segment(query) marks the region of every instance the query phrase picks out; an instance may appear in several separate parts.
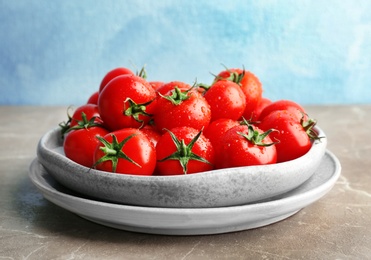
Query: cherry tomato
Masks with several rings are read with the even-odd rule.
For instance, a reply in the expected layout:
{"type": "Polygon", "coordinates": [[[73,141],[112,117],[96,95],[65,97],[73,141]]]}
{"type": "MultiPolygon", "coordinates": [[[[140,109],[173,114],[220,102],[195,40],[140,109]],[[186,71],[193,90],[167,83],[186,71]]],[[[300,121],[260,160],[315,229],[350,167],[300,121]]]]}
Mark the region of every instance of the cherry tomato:
{"type": "Polygon", "coordinates": [[[164,85],[164,82],[158,81],[149,81],[149,83],[155,91],[156,91],[164,85]]]}
{"type": "Polygon", "coordinates": [[[157,143],[161,137],[161,135],[156,129],[153,125],[147,125],[140,129],[141,133],[142,132],[147,135],[147,136],[153,145],[155,148],[157,144],[157,143]]]}
{"type": "Polygon", "coordinates": [[[277,162],[277,152],[274,144],[269,136],[271,130],[264,132],[255,126],[249,125],[241,125],[230,128],[223,136],[222,141],[222,152],[221,163],[221,167],[224,168],[246,166],[272,164],[277,162]]]}
{"type": "Polygon", "coordinates": [[[110,133],[101,138],[99,138],[100,144],[96,147],[94,157],[94,165],[96,169],[115,173],[139,175],[152,175],[154,171],[156,163],[156,150],[146,135],[138,129],[130,128],[125,128],[110,133]]]}
{"type": "Polygon", "coordinates": [[[315,122],[314,120],[304,121],[304,118],[302,116],[302,120],[298,120],[297,114],[294,113],[288,110],[276,110],[265,116],[261,122],[260,121],[259,127],[264,130],[272,128],[276,129],[277,131],[271,133],[272,140],[277,140],[279,141],[276,145],[278,160],[277,158],[277,162],[283,162],[295,159],[303,155],[308,152],[312,145],[311,139],[319,139],[313,129],[315,122]]]}
{"type": "Polygon", "coordinates": [[[67,133],[64,137],[64,141],[63,146],[66,157],[72,160],[77,163],[87,167],[92,167],[94,164],[94,155],[96,147],[99,143],[97,136],[104,136],[110,132],[102,127],[92,126],[94,127],[83,127],[79,129],[73,130],[67,133]]]}
{"type": "Polygon", "coordinates": [[[214,121],[210,123],[210,125],[205,129],[203,133],[204,133],[205,137],[209,139],[213,146],[215,151],[215,168],[220,168],[221,163],[222,161],[221,157],[224,152],[222,150],[222,138],[225,133],[230,129],[235,126],[241,125],[238,121],[230,119],[225,118],[221,118],[214,121]]]}
{"type": "Polygon", "coordinates": [[[130,69],[121,67],[120,67],[113,69],[106,74],[102,80],[99,87],[99,94],[111,80],[118,76],[125,75],[134,75],[134,74],[130,69]]]}
{"type": "Polygon", "coordinates": [[[253,111],[251,116],[253,117],[249,118],[246,118],[246,120],[249,120],[253,122],[257,122],[259,119],[261,113],[265,107],[272,103],[273,102],[269,99],[264,97],[263,96],[261,100],[258,104],[253,111]]]}
{"type": "Polygon", "coordinates": [[[246,99],[246,108],[243,115],[244,118],[248,119],[252,118],[252,114],[254,110],[259,103],[262,97],[263,88],[261,83],[257,76],[251,72],[243,69],[237,68],[233,68],[231,69],[227,69],[221,72],[216,76],[215,81],[222,80],[229,80],[239,84],[243,91],[245,95],[246,99]]]}
{"type": "Polygon", "coordinates": [[[113,131],[125,128],[138,128],[143,126],[149,122],[155,110],[156,104],[156,93],[146,80],[140,77],[133,75],[122,75],[124,76],[119,76],[110,81],[99,95],[98,106],[100,114],[107,128],[113,131]]]}
{"type": "Polygon", "coordinates": [[[93,104],[97,105],[98,104],[98,100],[99,92],[97,91],[95,92],[88,98],[87,103],[88,104],[93,104]]]}
{"type": "Polygon", "coordinates": [[[103,124],[103,121],[100,116],[99,110],[97,105],[93,104],[86,104],[79,106],[74,112],[71,119],[70,126],[71,127],[77,126],[79,122],[84,122],[83,119],[83,113],[85,114],[87,121],[89,121],[93,118],[94,118],[94,122],[98,124],[103,124]]]}
{"type": "Polygon", "coordinates": [[[259,121],[263,120],[265,116],[266,116],[272,112],[278,110],[287,110],[293,112],[297,115],[299,119],[302,117],[303,113],[305,114],[305,111],[303,107],[297,103],[293,101],[287,100],[277,100],[279,101],[275,101],[265,107],[262,111],[259,117],[259,121]]]}
{"type": "Polygon", "coordinates": [[[213,169],[214,159],[214,149],[210,141],[200,131],[190,127],[177,127],[167,131],[164,133],[158,142],[156,147],[157,157],[157,173],[160,175],[176,175],[189,174],[211,170],[213,169]]]}
{"type": "Polygon", "coordinates": [[[176,87],[175,89],[168,92],[164,95],[159,96],[157,100],[157,108],[154,117],[154,123],[158,131],[164,132],[166,128],[170,130],[173,128],[183,126],[193,127],[198,130],[201,130],[209,125],[211,118],[211,112],[209,104],[203,96],[199,92],[190,90],[184,91],[176,87]]]}
{"type": "Polygon", "coordinates": [[[192,88],[193,87],[186,83],[178,81],[173,81],[166,83],[162,85],[162,86],[157,89],[157,93],[162,94],[160,95],[165,95],[172,91],[177,87],[179,89],[183,91],[186,91],[192,89],[192,88]]]}
{"type": "Polygon", "coordinates": [[[246,99],[244,94],[240,86],[235,83],[231,81],[224,80],[220,80],[213,84],[206,92],[204,96],[210,106],[211,112],[211,121],[222,118],[229,118],[234,120],[238,120],[243,114],[245,110],[246,106],[246,99]]]}

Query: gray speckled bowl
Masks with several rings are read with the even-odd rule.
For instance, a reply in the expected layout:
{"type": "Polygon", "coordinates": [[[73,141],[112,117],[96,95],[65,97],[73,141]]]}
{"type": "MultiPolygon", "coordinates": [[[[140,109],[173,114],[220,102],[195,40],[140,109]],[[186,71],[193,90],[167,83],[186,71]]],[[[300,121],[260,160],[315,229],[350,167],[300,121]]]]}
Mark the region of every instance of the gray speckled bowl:
{"type": "MultiPolygon", "coordinates": [[[[245,204],[265,199],[282,194],[297,187],[310,178],[317,168],[326,150],[327,137],[315,142],[309,152],[300,158],[287,162],[269,165],[232,168],[211,171],[188,175],[174,176],[139,176],[111,173],[87,168],[76,163],[65,157],[59,129],[55,129],[48,132],[41,138],[37,148],[38,160],[58,182],[72,190],[96,199],[123,204],[159,207],[186,208],[197,208],[231,206],[245,204]]],[[[320,136],[326,136],[321,129],[317,128],[320,136]]]]}

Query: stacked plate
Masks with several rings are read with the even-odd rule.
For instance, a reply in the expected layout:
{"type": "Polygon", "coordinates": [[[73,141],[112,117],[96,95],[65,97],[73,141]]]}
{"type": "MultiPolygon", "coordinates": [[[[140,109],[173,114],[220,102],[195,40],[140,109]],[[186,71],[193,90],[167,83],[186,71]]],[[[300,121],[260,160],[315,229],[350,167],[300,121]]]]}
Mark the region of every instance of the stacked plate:
{"type": "MultiPolygon", "coordinates": [[[[326,149],[327,141],[326,137],[314,142],[309,152],[300,158],[287,162],[261,166],[253,166],[223,169],[189,175],[175,176],[139,176],[110,173],[84,167],[66,158],[63,152],[62,142],[59,129],[53,129],[45,134],[40,140],[37,150],[38,156],[31,164],[29,174],[32,181],[48,200],[89,220],[108,226],[125,230],[148,233],[175,235],[188,235],[211,234],[239,231],[271,224],[286,218],[319,199],[331,189],[340,175],[341,167],[337,157],[326,149]]],[[[321,137],[326,135],[321,129],[317,128],[321,137]]]]}

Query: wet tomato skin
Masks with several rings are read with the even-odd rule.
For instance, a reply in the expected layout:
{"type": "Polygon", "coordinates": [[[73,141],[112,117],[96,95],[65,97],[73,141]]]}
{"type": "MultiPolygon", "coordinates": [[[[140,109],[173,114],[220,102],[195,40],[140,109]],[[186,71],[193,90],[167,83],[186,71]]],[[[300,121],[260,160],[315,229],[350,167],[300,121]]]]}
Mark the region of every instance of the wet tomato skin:
{"type": "Polygon", "coordinates": [[[215,83],[208,89],[204,95],[210,106],[211,110],[211,121],[222,118],[229,118],[235,120],[240,119],[244,112],[246,107],[246,100],[245,95],[239,85],[231,81],[222,80],[215,83]]]}
{"type": "Polygon", "coordinates": [[[122,75],[124,76],[119,76],[110,81],[99,95],[98,104],[99,112],[103,121],[107,128],[113,131],[125,128],[139,128],[145,125],[149,122],[156,107],[156,91],[151,87],[147,81],[140,77],[133,75],[122,75]],[[138,111],[132,109],[132,113],[136,113],[137,118],[132,114],[127,114],[131,106],[131,102],[136,102],[138,111]],[[140,108],[144,111],[139,111],[140,108]]]}
{"type": "Polygon", "coordinates": [[[288,110],[278,110],[272,112],[266,116],[264,118],[259,125],[260,128],[264,130],[272,128],[278,130],[271,133],[271,139],[279,141],[276,145],[277,153],[278,157],[277,162],[283,162],[295,159],[303,155],[308,152],[312,145],[310,138],[306,132],[296,114],[288,110]]]}
{"type": "Polygon", "coordinates": [[[200,130],[208,126],[210,122],[211,118],[211,112],[209,104],[206,100],[199,92],[195,91],[190,91],[186,93],[187,99],[182,101],[177,105],[163,97],[166,96],[171,96],[174,91],[169,91],[164,95],[158,97],[157,102],[157,106],[156,111],[154,115],[154,123],[158,131],[164,133],[166,129],[170,130],[176,127],[186,126],[194,128],[200,130]]]}
{"type": "Polygon", "coordinates": [[[135,163],[123,158],[118,159],[116,170],[114,172],[112,161],[109,160],[96,164],[105,154],[101,147],[105,146],[101,143],[96,147],[94,155],[94,162],[96,169],[119,174],[146,175],[153,175],[156,164],[156,151],[153,145],[146,135],[136,128],[125,128],[109,133],[103,137],[107,142],[112,143],[114,135],[116,137],[118,142],[122,142],[126,138],[131,137],[123,146],[121,150],[126,156],[135,162],[135,163]]]}
{"type": "MultiPolygon", "coordinates": [[[[197,140],[191,151],[195,154],[203,158],[210,163],[207,163],[200,161],[190,159],[187,165],[187,171],[185,174],[183,168],[179,161],[180,160],[167,160],[161,161],[165,158],[177,151],[176,145],[172,139],[169,132],[165,132],[162,136],[158,142],[156,147],[157,159],[157,165],[156,174],[161,175],[178,175],[191,174],[210,170],[214,169],[215,156],[215,152],[213,147],[210,141],[202,134],[200,136],[197,140]]],[[[178,127],[171,130],[171,132],[181,141],[182,139],[187,146],[191,141],[200,131],[190,127],[178,127]]]]}
{"type": "MultiPolygon", "coordinates": [[[[263,146],[257,145],[248,140],[240,134],[248,134],[248,126],[242,125],[233,127],[226,132],[223,136],[222,141],[222,145],[221,168],[239,167],[244,166],[260,165],[273,164],[277,162],[277,153],[275,145],[267,146],[263,146]]],[[[262,140],[267,144],[272,143],[272,139],[268,136],[262,140]]],[[[255,130],[259,131],[259,133],[264,133],[260,128],[254,127],[255,130]]]]}
{"type": "Polygon", "coordinates": [[[104,136],[109,133],[106,129],[99,127],[91,127],[87,128],[84,128],[71,131],[67,133],[64,137],[64,141],[63,146],[66,157],[72,160],[77,163],[90,168],[94,165],[94,155],[96,147],[99,143],[99,140],[95,137],[100,136],[104,136]]]}
{"type": "Polygon", "coordinates": [[[103,78],[100,84],[98,93],[99,92],[100,93],[110,81],[118,76],[125,75],[134,75],[134,74],[130,69],[123,67],[119,67],[114,69],[113,69],[106,74],[103,78]]]}

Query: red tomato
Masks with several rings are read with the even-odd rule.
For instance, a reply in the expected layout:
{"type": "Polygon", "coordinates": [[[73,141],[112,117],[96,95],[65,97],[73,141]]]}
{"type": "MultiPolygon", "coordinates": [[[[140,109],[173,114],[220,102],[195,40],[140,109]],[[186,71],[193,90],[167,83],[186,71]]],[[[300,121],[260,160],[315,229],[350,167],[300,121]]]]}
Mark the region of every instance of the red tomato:
{"type": "Polygon", "coordinates": [[[303,107],[297,103],[293,101],[287,100],[277,100],[279,101],[275,101],[265,107],[262,111],[259,117],[259,119],[260,121],[264,119],[264,117],[271,113],[271,112],[279,110],[287,110],[293,112],[298,115],[299,119],[300,119],[305,111],[303,107]]]}
{"type": "Polygon", "coordinates": [[[170,91],[166,94],[158,97],[157,102],[157,108],[154,117],[154,122],[157,129],[163,132],[167,129],[171,130],[173,128],[183,126],[193,127],[198,130],[201,130],[209,125],[211,117],[211,112],[209,104],[203,96],[196,91],[182,91],[178,88],[173,89],[175,90],[170,91]]]}
{"type": "Polygon", "coordinates": [[[157,159],[157,173],[160,175],[176,175],[189,174],[211,170],[213,169],[214,157],[214,150],[211,143],[202,133],[202,132],[190,127],[178,127],[164,133],[156,145],[157,159]]]}
{"type": "Polygon", "coordinates": [[[233,127],[241,124],[238,121],[226,118],[222,118],[214,121],[210,123],[210,125],[204,130],[204,134],[212,143],[214,147],[219,145],[217,144],[220,143],[221,136],[228,130],[233,127]]]}
{"type": "Polygon", "coordinates": [[[276,145],[277,153],[278,157],[277,162],[283,162],[295,159],[303,155],[308,152],[312,145],[310,134],[314,139],[318,139],[312,128],[314,127],[315,121],[306,122],[299,120],[296,114],[291,112],[287,110],[278,110],[272,112],[266,116],[264,118],[259,125],[260,128],[264,130],[273,128],[277,130],[277,131],[271,133],[271,139],[280,141],[276,145]]]}
{"type": "Polygon", "coordinates": [[[260,129],[251,125],[239,125],[241,126],[236,126],[230,129],[223,135],[222,142],[223,143],[222,148],[221,167],[224,168],[246,166],[272,164],[277,162],[277,154],[275,146],[268,134],[271,132],[264,132],[260,129]]]}
{"type": "Polygon", "coordinates": [[[98,104],[98,100],[99,92],[97,91],[93,93],[89,98],[87,102],[87,104],[93,104],[97,105],[98,104]]]}
{"type": "Polygon", "coordinates": [[[235,83],[231,81],[224,80],[220,80],[213,84],[206,92],[204,96],[210,106],[211,112],[211,121],[222,118],[229,118],[233,120],[238,120],[243,114],[245,110],[246,106],[246,99],[244,94],[240,86],[235,83]]]}
{"type": "Polygon", "coordinates": [[[94,156],[94,166],[99,170],[124,174],[143,175],[152,175],[154,171],[156,163],[156,150],[145,134],[138,129],[130,128],[125,128],[110,133],[99,139],[100,139],[100,143],[96,148],[94,156]]]}
{"type": "Polygon", "coordinates": [[[257,105],[252,113],[252,118],[246,118],[246,120],[250,120],[250,121],[254,122],[258,121],[261,113],[265,107],[272,103],[273,102],[269,99],[262,97],[261,101],[257,105]]]}
{"type": "Polygon", "coordinates": [[[73,130],[67,133],[64,137],[64,141],[63,146],[66,157],[72,160],[77,163],[87,167],[92,167],[94,164],[94,155],[96,147],[99,143],[99,140],[95,137],[100,136],[105,136],[109,132],[103,128],[99,127],[88,127],[86,128],[84,127],[79,129],[73,130]]]}
{"type": "Polygon", "coordinates": [[[121,67],[119,67],[110,71],[105,75],[100,84],[99,90],[99,94],[111,80],[118,76],[125,75],[134,75],[134,74],[130,69],[121,67]]]}
{"type": "Polygon", "coordinates": [[[157,143],[161,137],[161,134],[156,130],[154,126],[150,125],[147,125],[140,129],[141,133],[142,132],[147,135],[147,136],[153,145],[155,148],[157,144],[157,143]]]}
{"type": "Polygon", "coordinates": [[[89,121],[94,117],[94,122],[98,124],[103,124],[103,121],[100,116],[99,110],[97,105],[93,104],[84,104],[76,109],[73,114],[71,119],[70,126],[71,128],[79,124],[77,123],[86,123],[83,119],[83,112],[88,122],[89,121]]]}
{"type": "Polygon", "coordinates": [[[246,99],[246,108],[243,115],[245,119],[250,119],[254,110],[259,103],[262,97],[263,90],[262,85],[257,76],[255,76],[252,72],[248,71],[238,68],[232,69],[227,69],[219,73],[216,77],[215,81],[226,79],[224,80],[229,80],[234,82],[240,85],[245,95],[246,99]]]}
{"type": "Polygon", "coordinates": [[[156,92],[158,89],[164,85],[164,82],[158,81],[150,81],[149,83],[156,92]]]}
{"type": "Polygon", "coordinates": [[[146,80],[140,77],[133,75],[122,75],[124,76],[119,76],[110,81],[99,95],[98,104],[100,114],[107,128],[113,131],[125,128],[138,128],[143,126],[149,122],[156,106],[156,93],[146,80]]]}
{"type": "Polygon", "coordinates": [[[210,123],[210,124],[204,131],[204,133],[205,137],[209,139],[213,146],[215,151],[215,168],[220,168],[221,162],[223,161],[219,158],[223,155],[224,151],[222,151],[222,138],[225,133],[230,129],[235,126],[241,125],[238,121],[230,119],[222,118],[214,121],[210,123]]]}
{"type": "Polygon", "coordinates": [[[176,86],[179,90],[186,91],[192,89],[192,88],[193,87],[186,83],[178,81],[172,81],[167,83],[166,83],[162,85],[162,86],[157,89],[157,92],[162,95],[165,95],[169,93],[169,92],[174,90],[176,86]]]}

